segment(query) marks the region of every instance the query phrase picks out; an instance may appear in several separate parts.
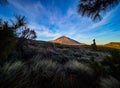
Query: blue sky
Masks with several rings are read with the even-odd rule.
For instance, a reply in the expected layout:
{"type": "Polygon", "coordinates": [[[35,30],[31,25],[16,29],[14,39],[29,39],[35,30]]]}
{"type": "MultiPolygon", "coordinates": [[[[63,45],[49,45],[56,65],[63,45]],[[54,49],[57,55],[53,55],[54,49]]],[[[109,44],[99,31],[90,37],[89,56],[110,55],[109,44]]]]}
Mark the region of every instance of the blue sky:
{"type": "Polygon", "coordinates": [[[120,16],[119,18],[120,12],[120,5],[117,6],[117,7],[106,13],[102,21],[95,23],[89,18],[85,17],[81,17],[81,15],[77,13],[77,7],[79,0],[8,0],[9,2],[9,4],[5,6],[0,6],[0,18],[3,18],[4,20],[8,20],[12,19],[14,14],[19,14],[25,16],[26,16],[27,20],[28,26],[33,29],[37,32],[37,40],[42,40],[46,41],[55,39],[61,36],[66,36],[74,39],[80,42],[84,43],[91,44],[93,39],[95,38],[97,43],[100,44],[104,44],[110,42],[120,42],[120,16]]]}

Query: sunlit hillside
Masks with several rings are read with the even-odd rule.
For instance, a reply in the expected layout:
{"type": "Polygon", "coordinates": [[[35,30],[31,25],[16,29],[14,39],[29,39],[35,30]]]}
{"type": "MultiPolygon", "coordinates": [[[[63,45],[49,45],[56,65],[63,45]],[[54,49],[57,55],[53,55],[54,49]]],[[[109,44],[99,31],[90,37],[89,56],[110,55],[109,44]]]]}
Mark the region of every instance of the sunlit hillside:
{"type": "Polygon", "coordinates": [[[120,42],[111,42],[107,44],[104,45],[107,47],[113,48],[120,49],[120,42]]]}

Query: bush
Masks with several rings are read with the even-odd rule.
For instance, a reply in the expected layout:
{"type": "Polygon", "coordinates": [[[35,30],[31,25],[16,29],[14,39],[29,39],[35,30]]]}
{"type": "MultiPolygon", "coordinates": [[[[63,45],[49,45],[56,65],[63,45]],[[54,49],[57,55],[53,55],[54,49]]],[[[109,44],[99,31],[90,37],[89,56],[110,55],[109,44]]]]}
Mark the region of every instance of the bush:
{"type": "Polygon", "coordinates": [[[13,30],[8,28],[1,30],[0,28],[0,59],[6,59],[10,52],[14,49],[15,43],[15,35],[13,30]]]}
{"type": "Polygon", "coordinates": [[[120,82],[114,78],[110,76],[111,77],[105,78],[101,78],[100,83],[100,88],[120,88],[120,82]]]}
{"type": "Polygon", "coordinates": [[[110,76],[111,75],[120,81],[120,75],[119,77],[120,71],[120,52],[116,50],[112,50],[111,52],[110,50],[110,56],[108,56],[105,58],[104,58],[102,62],[101,62],[103,66],[107,67],[107,72],[110,76]]]}
{"type": "Polygon", "coordinates": [[[27,69],[24,63],[23,63],[19,61],[12,63],[7,63],[2,67],[0,77],[0,85],[1,87],[0,88],[27,88],[28,82],[29,78],[28,80],[29,72],[28,73],[27,69]]]}
{"type": "Polygon", "coordinates": [[[98,74],[96,78],[96,73],[93,67],[88,63],[84,62],[80,62],[75,60],[70,60],[67,62],[63,64],[61,64],[55,61],[50,60],[46,60],[42,59],[42,61],[40,56],[37,56],[27,62],[18,61],[12,62],[8,62],[6,63],[2,66],[0,66],[0,88],[38,88],[119,88],[119,81],[116,79],[108,75],[109,76],[104,77],[98,74]]]}

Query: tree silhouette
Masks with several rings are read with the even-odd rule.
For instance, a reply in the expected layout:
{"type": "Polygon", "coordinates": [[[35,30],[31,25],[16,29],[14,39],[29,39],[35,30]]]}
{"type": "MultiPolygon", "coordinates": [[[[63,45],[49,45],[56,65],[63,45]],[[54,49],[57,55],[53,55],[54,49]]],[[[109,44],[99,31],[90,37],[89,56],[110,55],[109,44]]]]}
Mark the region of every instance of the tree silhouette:
{"type": "Polygon", "coordinates": [[[103,17],[102,17],[101,13],[104,13],[108,11],[109,8],[109,10],[112,9],[114,7],[119,4],[120,0],[81,0],[79,1],[78,10],[78,14],[79,12],[82,16],[86,16],[89,17],[95,22],[101,21],[103,17]]]}
{"type": "Polygon", "coordinates": [[[2,19],[0,22],[0,59],[1,59],[5,58],[3,59],[7,58],[8,54],[11,52],[14,47],[15,43],[15,37],[14,30],[10,28],[10,25],[9,27],[8,22],[2,22],[2,19]]]}
{"type": "Polygon", "coordinates": [[[14,20],[10,20],[12,23],[12,27],[16,30],[21,27],[22,27],[26,26],[27,22],[26,21],[26,17],[24,16],[18,15],[14,15],[15,19],[14,20]]]}
{"type": "Polygon", "coordinates": [[[11,28],[14,29],[17,35],[18,38],[24,38],[24,39],[35,39],[37,36],[36,36],[36,32],[34,30],[32,30],[25,25],[27,24],[25,16],[21,16],[21,15],[15,15],[15,19],[14,20],[11,20],[12,23],[12,27],[11,28]],[[18,32],[18,31],[20,31],[18,32]],[[19,33],[19,32],[21,32],[19,33]]]}
{"type": "Polygon", "coordinates": [[[26,43],[27,45],[26,40],[27,39],[34,39],[38,36],[36,36],[36,32],[34,30],[30,30],[32,29],[26,27],[26,21],[24,16],[16,15],[15,14],[15,18],[16,19],[12,20],[11,19],[12,25],[11,27],[8,22],[2,21],[2,19],[0,19],[0,58],[7,58],[8,55],[16,45],[16,50],[22,51],[20,50],[23,49],[23,47],[26,43]],[[17,32],[20,31],[20,33],[17,32]]]}
{"type": "Polygon", "coordinates": [[[27,27],[27,24],[25,16],[17,15],[15,15],[15,19],[13,20],[11,20],[11,21],[13,25],[12,27],[13,27],[16,33],[17,37],[16,47],[17,53],[18,51],[21,55],[21,57],[24,56],[25,47],[28,47],[28,41],[26,41],[30,39],[34,39],[38,36],[36,36],[36,32],[34,30],[27,27]]]}
{"type": "Polygon", "coordinates": [[[20,38],[31,39],[35,39],[36,38],[36,34],[35,31],[30,29],[31,28],[24,27],[22,32],[20,38]]]}
{"type": "Polygon", "coordinates": [[[8,0],[0,0],[0,3],[1,5],[8,4],[8,0]]]}

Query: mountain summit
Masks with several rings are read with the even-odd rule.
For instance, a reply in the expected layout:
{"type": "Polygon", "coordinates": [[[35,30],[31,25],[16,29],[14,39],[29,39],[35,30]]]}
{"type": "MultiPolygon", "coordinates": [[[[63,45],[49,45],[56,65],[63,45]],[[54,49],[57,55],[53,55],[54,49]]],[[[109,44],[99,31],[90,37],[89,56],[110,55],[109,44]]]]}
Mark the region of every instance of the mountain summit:
{"type": "Polygon", "coordinates": [[[65,36],[61,36],[63,37],[60,37],[54,40],[50,41],[51,42],[63,44],[72,45],[77,45],[82,44],[77,41],[65,36]]]}

